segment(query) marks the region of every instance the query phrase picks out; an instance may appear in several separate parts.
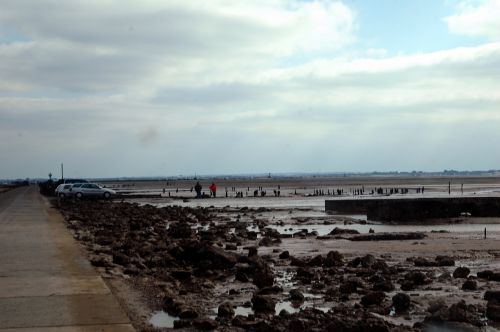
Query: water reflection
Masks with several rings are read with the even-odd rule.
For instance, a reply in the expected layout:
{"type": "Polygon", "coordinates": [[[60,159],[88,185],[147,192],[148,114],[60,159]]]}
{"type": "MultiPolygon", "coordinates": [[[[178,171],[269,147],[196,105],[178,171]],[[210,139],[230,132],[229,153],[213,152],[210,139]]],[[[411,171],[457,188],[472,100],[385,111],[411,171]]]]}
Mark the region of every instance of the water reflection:
{"type": "Polygon", "coordinates": [[[173,328],[174,326],[174,321],[179,320],[179,318],[177,317],[172,316],[167,313],[163,311],[158,311],[153,314],[149,321],[152,326],[159,328],[173,328]]]}

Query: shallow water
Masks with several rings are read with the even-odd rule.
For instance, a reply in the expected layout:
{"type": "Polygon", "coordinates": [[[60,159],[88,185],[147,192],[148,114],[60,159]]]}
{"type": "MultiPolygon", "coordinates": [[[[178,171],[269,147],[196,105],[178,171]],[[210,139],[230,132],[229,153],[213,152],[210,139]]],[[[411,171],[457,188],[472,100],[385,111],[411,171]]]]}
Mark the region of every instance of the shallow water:
{"type": "Polygon", "coordinates": [[[315,231],[321,236],[329,234],[335,227],[346,229],[353,229],[358,231],[361,233],[368,233],[370,229],[374,229],[375,233],[388,232],[429,232],[442,230],[452,232],[469,232],[478,233],[479,235],[483,234],[485,228],[489,231],[500,232],[500,224],[453,224],[431,225],[396,225],[374,224],[352,224],[348,225],[338,224],[333,225],[315,224],[311,224],[307,225],[285,225],[281,226],[277,225],[270,225],[266,227],[275,229],[282,234],[292,234],[306,228],[310,232],[315,231]]]}
{"type": "Polygon", "coordinates": [[[151,317],[149,321],[152,326],[159,328],[173,328],[174,326],[174,321],[179,320],[179,318],[177,317],[172,316],[167,313],[163,311],[156,311],[158,312],[154,312],[152,317],[151,317]]]}

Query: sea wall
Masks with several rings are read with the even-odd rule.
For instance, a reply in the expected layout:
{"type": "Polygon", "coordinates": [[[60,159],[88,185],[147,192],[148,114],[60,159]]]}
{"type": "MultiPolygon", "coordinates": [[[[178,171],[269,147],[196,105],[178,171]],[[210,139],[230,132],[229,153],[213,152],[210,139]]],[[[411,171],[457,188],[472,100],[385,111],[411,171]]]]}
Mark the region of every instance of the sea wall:
{"type": "Polygon", "coordinates": [[[457,197],[441,198],[398,198],[376,199],[329,200],[325,201],[325,210],[340,214],[366,214],[369,220],[383,221],[387,222],[392,221],[396,222],[415,221],[428,219],[449,218],[460,217],[464,212],[473,217],[500,217],[500,197],[457,197]]]}

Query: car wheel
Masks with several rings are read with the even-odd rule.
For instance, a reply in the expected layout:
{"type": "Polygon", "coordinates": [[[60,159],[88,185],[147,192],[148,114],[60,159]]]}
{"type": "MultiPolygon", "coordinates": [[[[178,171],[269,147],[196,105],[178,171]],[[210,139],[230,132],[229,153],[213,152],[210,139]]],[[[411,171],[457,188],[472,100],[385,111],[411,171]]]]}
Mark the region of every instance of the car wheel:
{"type": "Polygon", "coordinates": [[[60,193],[59,196],[61,198],[65,198],[65,194],[64,193],[60,193]]]}
{"type": "Polygon", "coordinates": [[[104,198],[107,199],[109,199],[111,195],[110,194],[109,192],[105,192],[104,194],[104,198]]]}
{"type": "Polygon", "coordinates": [[[82,199],[82,194],[83,193],[79,192],[78,193],[77,192],[75,196],[80,199],[81,197],[82,199]]]}

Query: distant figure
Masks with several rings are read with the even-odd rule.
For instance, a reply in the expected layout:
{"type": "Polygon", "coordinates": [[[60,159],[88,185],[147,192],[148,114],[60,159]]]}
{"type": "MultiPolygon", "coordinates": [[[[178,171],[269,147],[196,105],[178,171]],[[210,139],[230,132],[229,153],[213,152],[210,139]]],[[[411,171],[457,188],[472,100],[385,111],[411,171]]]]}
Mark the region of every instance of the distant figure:
{"type": "Polygon", "coordinates": [[[202,188],[201,184],[198,182],[197,182],[194,188],[196,192],[196,198],[201,198],[202,196],[201,194],[202,188]]]}
{"type": "Polygon", "coordinates": [[[487,231],[485,227],[484,232],[484,239],[486,239],[487,235],[487,231]]]}
{"type": "Polygon", "coordinates": [[[217,187],[215,183],[213,181],[209,188],[211,193],[215,199],[216,195],[217,187]]]}

